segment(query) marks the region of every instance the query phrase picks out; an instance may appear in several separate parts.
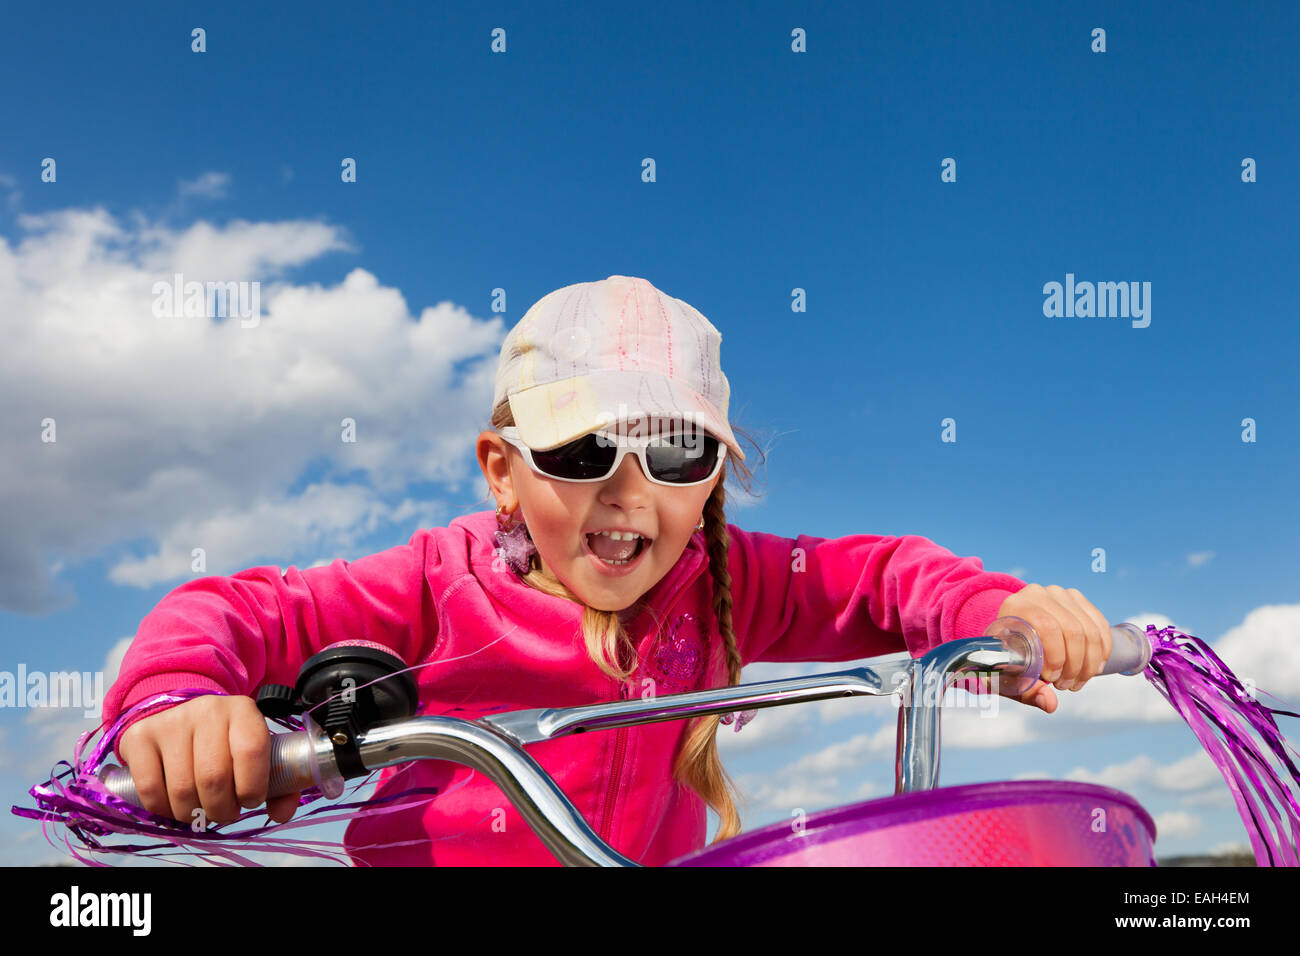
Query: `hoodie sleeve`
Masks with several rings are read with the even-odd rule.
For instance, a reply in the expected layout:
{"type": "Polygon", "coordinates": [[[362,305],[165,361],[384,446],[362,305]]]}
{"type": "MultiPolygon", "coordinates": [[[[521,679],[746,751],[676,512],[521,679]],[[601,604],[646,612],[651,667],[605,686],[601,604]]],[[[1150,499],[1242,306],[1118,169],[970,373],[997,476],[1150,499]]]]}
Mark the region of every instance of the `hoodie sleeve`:
{"type": "Polygon", "coordinates": [[[190,581],[168,593],[142,621],[124,657],[118,677],[104,699],[103,722],[109,725],[135,703],[160,693],[193,687],[249,697],[265,682],[293,684],[304,661],[327,646],[343,639],[367,640],[387,646],[411,666],[426,655],[437,636],[437,618],[430,578],[437,566],[437,537],[423,529],[406,544],[349,562],[339,558],[326,566],[281,572],[277,566],[254,567],[229,576],[210,576],[190,581]]]}
{"type": "Polygon", "coordinates": [[[978,557],[960,557],[921,536],[853,535],[830,539],[802,535],[793,539],[760,532],[748,532],[731,525],[728,563],[732,581],[733,623],[743,662],[846,661],[905,651],[917,658],[942,642],[983,634],[1006,598],[1027,585],[1011,575],[984,571],[978,557]]]}

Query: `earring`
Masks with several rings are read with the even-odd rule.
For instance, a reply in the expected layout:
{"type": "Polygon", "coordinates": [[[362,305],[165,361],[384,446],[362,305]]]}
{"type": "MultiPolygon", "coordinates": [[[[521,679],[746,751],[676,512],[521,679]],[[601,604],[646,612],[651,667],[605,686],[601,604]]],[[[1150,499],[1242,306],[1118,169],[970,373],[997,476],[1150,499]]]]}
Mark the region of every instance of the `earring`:
{"type": "Polygon", "coordinates": [[[702,515],[700,522],[695,526],[695,530],[698,531],[703,530],[705,523],[703,516],[702,515]]]}
{"type": "Polygon", "coordinates": [[[497,542],[496,555],[516,573],[520,575],[528,573],[532,556],[538,553],[529,533],[525,522],[521,519],[516,523],[508,527],[503,519],[504,507],[498,504],[497,513],[498,529],[494,535],[497,542]]]}
{"type": "Polygon", "coordinates": [[[723,715],[720,719],[720,723],[730,725],[734,722],[734,731],[738,732],[756,716],[757,710],[747,710],[743,711],[730,713],[723,715]]]}

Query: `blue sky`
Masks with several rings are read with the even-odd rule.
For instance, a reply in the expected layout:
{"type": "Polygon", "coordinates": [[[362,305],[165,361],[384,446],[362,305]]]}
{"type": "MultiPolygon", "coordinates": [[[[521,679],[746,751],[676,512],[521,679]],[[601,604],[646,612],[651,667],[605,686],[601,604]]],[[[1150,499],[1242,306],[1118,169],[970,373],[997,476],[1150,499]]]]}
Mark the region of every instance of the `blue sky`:
{"type": "MultiPolygon", "coordinates": [[[[6,532],[0,550],[0,670],[110,670],[142,617],[188,575],[178,557],[197,532],[216,543],[209,573],[360,557],[483,506],[472,441],[487,421],[499,341],[530,304],[556,287],[617,274],[639,275],[699,308],[723,334],[733,422],[769,452],[753,499],[728,513],[740,527],[787,535],[918,534],[1028,581],[1079,588],[1109,619],[1174,624],[1213,643],[1236,671],[1292,705],[1300,703],[1296,392],[1297,125],[1294,4],[1038,4],[710,5],[497,4],[487,11],[402,3],[377,16],[342,5],[139,5],[49,17],[15,7],[1,36],[0,262],[0,488],[6,532]],[[257,358],[241,352],[220,326],[163,335],[132,311],[134,283],[172,274],[262,281],[264,303],[279,294],[257,358]],[[1044,316],[1044,287],[1073,281],[1150,283],[1150,320],[1044,316]],[[358,467],[338,461],[335,422],[362,406],[375,441],[358,467]],[[48,414],[70,438],[57,458],[32,436],[48,414]],[[357,160],[357,182],[340,182],[341,158],[357,160]],[[206,29],[207,53],[190,52],[193,27],[206,29]],[[1106,53],[1091,52],[1093,28],[1106,29],[1106,53]],[[494,288],[508,291],[505,314],[491,312],[494,288]],[[791,52],[793,29],[806,30],[807,53],[791,52]],[[807,312],[791,312],[793,289],[806,289],[807,312]],[[489,51],[496,27],[506,30],[506,53],[489,51]],[[44,158],[56,159],[57,181],[41,182],[44,158]],[[941,181],[944,158],[956,160],[956,182],[941,181]],[[944,419],[955,419],[957,441],[940,440],[944,419]]],[[[1142,681],[1111,677],[1069,696],[1052,716],[1007,703],[995,722],[959,712],[945,717],[944,784],[1044,775],[1106,783],[1137,796],[1160,822],[1162,856],[1248,842],[1227,791],[1180,720],[1142,681]]],[[[748,826],[890,792],[892,760],[879,742],[894,710],[876,700],[768,712],[722,744],[724,760],[754,800],[748,826]]],[[[0,803],[14,804],[93,721],[11,708],[0,712],[0,803]]],[[[54,859],[32,825],[0,818],[0,863],[54,859]]],[[[750,667],[747,680],[833,668],[816,665],[750,667]]]]}

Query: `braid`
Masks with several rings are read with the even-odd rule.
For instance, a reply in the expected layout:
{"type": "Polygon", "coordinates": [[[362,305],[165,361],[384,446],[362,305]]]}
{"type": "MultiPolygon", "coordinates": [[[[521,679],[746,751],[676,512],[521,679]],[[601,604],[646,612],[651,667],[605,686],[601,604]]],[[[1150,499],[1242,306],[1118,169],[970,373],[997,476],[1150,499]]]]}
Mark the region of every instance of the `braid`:
{"type": "MultiPolygon", "coordinates": [[[[736,807],[736,793],[734,785],[721,763],[717,750],[716,737],[721,715],[709,715],[695,720],[688,729],[674,767],[674,776],[695,790],[719,816],[719,827],[713,842],[728,839],[741,831],[741,819],[736,807]]],[[[728,677],[726,687],[739,684],[742,662],[732,625],[731,581],[727,561],[729,542],[725,512],[725,469],[704,508],[704,533],[712,583],[714,612],[722,639],[728,677]]]]}
{"type": "Polygon", "coordinates": [[[728,686],[739,684],[742,662],[732,627],[732,609],[731,580],[728,566],[729,538],[724,510],[725,492],[721,480],[706,503],[704,514],[706,546],[709,557],[709,566],[713,583],[713,607],[720,633],[723,638],[728,671],[728,686]]]}

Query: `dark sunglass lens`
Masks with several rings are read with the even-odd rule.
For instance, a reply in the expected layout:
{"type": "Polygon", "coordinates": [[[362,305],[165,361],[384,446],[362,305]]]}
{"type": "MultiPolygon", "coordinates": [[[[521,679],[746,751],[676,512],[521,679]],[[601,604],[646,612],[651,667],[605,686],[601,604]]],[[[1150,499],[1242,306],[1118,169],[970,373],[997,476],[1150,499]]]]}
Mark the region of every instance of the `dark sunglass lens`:
{"type": "Polygon", "coordinates": [[[600,443],[593,433],[555,449],[532,452],[533,460],[542,471],[554,477],[576,479],[592,479],[605,477],[611,467],[618,448],[613,443],[600,443]]]}
{"type": "Polygon", "coordinates": [[[648,447],[647,451],[652,473],[658,480],[674,483],[688,483],[701,481],[709,477],[717,463],[719,451],[719,440],[711,435],[676,435],[662,443],[648,447]]]}

